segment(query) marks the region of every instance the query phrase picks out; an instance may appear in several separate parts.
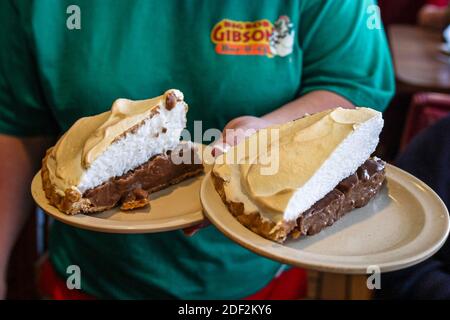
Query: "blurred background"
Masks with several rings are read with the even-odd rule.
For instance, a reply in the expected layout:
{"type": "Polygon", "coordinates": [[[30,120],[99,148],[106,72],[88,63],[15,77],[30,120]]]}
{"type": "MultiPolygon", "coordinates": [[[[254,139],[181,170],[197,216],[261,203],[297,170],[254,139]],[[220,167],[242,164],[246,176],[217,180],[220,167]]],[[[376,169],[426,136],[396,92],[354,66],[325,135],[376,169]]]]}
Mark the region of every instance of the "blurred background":
{"type": "MultiPolygon", "coordinates": [[[[379,0],[380,12],[389,41],[396,72],[397,90],[394,98],[384,115],[385,125],[377,152],[378,156],[388,161],[393,161],[396,157],[410,142],[414,136],[450,113],[450,46],[446,41],[447,27],[450,21],[449,0],[379,0]]],[[[9,269],[7,297],[11,299],[32,299],[38,297],[35,282],[35,267],[47,246],[47,232],[49,222],[42,213],[36,212],[28,221],[14,249],[9,269]]],[[[308,299],[373,299],[373,291],[368,290],[366,284],[367,276],[338,275],[307,270],[308,284],[303,296],[308,299]]]]}

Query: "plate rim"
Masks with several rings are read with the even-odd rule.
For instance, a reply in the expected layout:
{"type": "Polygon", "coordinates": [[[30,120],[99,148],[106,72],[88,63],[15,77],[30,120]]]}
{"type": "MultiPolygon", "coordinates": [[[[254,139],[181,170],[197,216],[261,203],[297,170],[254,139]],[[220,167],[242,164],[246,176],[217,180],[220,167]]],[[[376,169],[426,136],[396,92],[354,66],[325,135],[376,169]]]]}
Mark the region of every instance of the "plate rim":
{"type": "Polygon", "coordinates": [[[450,56],[450,50],[449,45],[445,42],[441,42],[438,47],[439,47],[439,49],[440,53],[441,53],[447,56],[450,56]]]}
{"type": "MultiPolygon", "coordinates": [[[[35,203],[45,214],[65,224],[78,228],[91,231],[115,234],[134,234],[155,233],[171,231],[182,229],[201,223],[204,219],[204,215],[202,207],[197,211],[183,215],[182,217],[188,220],[185,222],[170,222],[174,219],[168,219],[163,225],[155,227],[152,223],[141,221],[130,221],[130,225],[123,225],[123,221],[113,220],[108,220],[108,224],[103,226],[96,220],[104,220],[91,215],[84,214],[68,215],[64,213],[57,208],[48,203],[43,204],[39,202],[35,193],[38,189],[46,199],[44,190],[42,188],[41,170],[39,170],[33,178],[30,187],[32,196],[35,203]],[[51,206],[56,212],[52,212],[45,208],[47,206],[51,206]],[[95,223],[93,219],[98,222],[95,223]]],[[[206,172],[198,176],[189,179],[204,179],[206,176],[206,172]]],[[[167,188],[173,187],[172,185],[167,188]]]]}
{"type": "MultiPolygon", "coordinates": [[[[278,246],[298,251],[302,251],[297,249],[291,248],[264,238],[251,231],[237,221],[227,209],[216,192],[216,196],[219,197],[220,203],[230,215],[241,229],[252,233],[262,244],[258,244],[251,241],[245,241],[244,237],[232,232],[218,222],[215,215],[209,212],[211,209],[207,202],[205,194],[209,193],[207,189],[209,183],[212,187],[211,174],[209,171],[202,182],[200,190],[200,198],[205,216],[214,224],[217,229],[234,242],[259,255],[282,263],[319,271],[328,272],[350,274],[367,274],[367,268],[372,264],[368,264],[364,266],[346,263],[341,263],[338,265],[332,265],[322,262],[300,261],[294,257],[290,258],[276,254],[269,250],[261,248],[263,244],[268,245],[273,248],[278,246]]],[[[444,215],[445,225],[443,229],[445,229],[439,238],[430,248],[419,253],[403,259],[376,264],[380,269],[381,272],[389,272],[406,268],[421,262],[430,257],[440,249],[449,235],[450,229],[450,220],[448,210],[440,197],[426,184],[418,178],[403,170],[391,164],[386,164],[387,178],[395,180],[389,176],[392,174],[399,174],[410,180],[418,187],[419,186],[427,191],[432,197],[428,199],[441,208],[444,215]]],[[[303,251],[304,255],[318,256],[318,254],[303,251]]],[[[421,200],[416,198],[419,203],[422,204],[421,200]]]]}

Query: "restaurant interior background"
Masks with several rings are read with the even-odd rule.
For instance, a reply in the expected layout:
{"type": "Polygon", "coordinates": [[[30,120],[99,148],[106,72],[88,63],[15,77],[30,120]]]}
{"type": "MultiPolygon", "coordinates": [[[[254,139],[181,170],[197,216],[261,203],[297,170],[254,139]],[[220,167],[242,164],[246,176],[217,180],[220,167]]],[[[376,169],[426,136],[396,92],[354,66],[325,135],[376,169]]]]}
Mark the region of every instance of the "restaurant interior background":
{"type": "MultiPolygon", "coordinates": [[[[418,22],[418,13],[425,4],[429,2],[446,7],[448,0],[379,0],[382,19],[388,36],[395,68],[397,84],[396,94],[384,115],[385,125],[377,153],[386,160],[393,161],[398,153],[406,146],[413,136],[439,119],[450,113],[450,58],[439,50],[439,44],[443,43],[442,29],[420,26],[418,22]]],[[[16,245],[11,258],[8,279],[8,299],[24,299],[38,297],[35,284],[35,266],[40,257],[46,251],[48,222],[43,216],[32,214],[16,245]]],[[[308,271],[308,288],[304,298],[313,299],[371,299],[374,292],[367,289],[366,282],[367,276],[340,275],[313,271],[308,271]]]]}

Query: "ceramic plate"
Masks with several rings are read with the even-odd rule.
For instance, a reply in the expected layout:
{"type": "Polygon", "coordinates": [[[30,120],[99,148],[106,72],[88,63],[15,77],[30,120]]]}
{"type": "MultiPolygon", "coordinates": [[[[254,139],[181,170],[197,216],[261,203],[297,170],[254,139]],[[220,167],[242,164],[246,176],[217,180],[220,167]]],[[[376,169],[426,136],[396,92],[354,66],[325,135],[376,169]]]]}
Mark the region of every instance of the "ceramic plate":
{"type": "MultiPolygon", "coordinates": [[[[32,195],[35,201],[43,211],[52,217],[62,222],[79,228],[102,232],[115,233],[150,233],[167,231],[179,229],[191,226],[200,223],[204,218],[199,195],[201,183],[205,175],[194,177],[150,195],[150,206],[126,212],[116,208],[99,213],[87,215],[82,214],[72,215],[67,215],[49,203],[42,188],[42,183],[40,170],[33,179],[31,187],[32,195]]],[[[205,166],[206,171],[209,172],[210,166],[205,166]]]]}
{"type": "Polygon", "coordinates": [[[334,224],[316,235],[303,237],[296,240],[288,240],[282,245],[261,237],[241,225],[226,208],[213,186],[210,174],[205,177],[201,187],[201,199],[205,214],[216,227],[232,240],[258,254],[283,263],[321,271],[351,274],[366,274],[369,266],[378,266],[382,272],[398,270],[416,264],[434,254],[443,244],[449,233],[449,215],[444,203],[427,185],[408,173],[391,165],[386,166],[387,184],[367,206],[350,212],[334,224]]]}

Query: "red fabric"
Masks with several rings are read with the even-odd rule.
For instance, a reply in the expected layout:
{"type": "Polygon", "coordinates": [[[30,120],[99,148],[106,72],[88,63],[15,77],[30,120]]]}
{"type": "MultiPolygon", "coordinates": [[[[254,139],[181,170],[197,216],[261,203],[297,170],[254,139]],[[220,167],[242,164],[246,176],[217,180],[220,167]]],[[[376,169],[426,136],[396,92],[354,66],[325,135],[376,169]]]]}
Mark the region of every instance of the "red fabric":
{"type": "Polygon", "coordinates": [[[307,275],[306,270],[297,268],[293,268],[289,270],[284,272],[279,276],[275,278],[265,287],[256,293],[244,299],[247,300],[295,300],[305,298],[307,293],[307,275]]]}
{"type": "Polygon", "coordinates": [[[449,0],[427,0],[427,4],[430,4],[435,5],[440,7],[444,7],[448,5],[449,4],[449,0]]]}
{"type": "Polygon", "coordinates": [[[413,137],[420,132],[446,116],[450,113],[450,95],[438,93],[418,93],[413,96],[407,118],[402,138],[401,147],[403,151],[413,137]]]}
{"type": "MultiPolygon", "coordinates": [[[[294,268],[282,273],[280,276],[275,278],[265,287],[256,293],[244,299],[249,300],[290,300],[305,298],[307,291],[307,280],[306,271],[302,269],[294,268]]],[[[48,259],[46,259],[40,267],[38,278],[38,285],[42,295],[45,298],[56,300],[93,300],[96,298],[78,290],[72,290],[68,289],[64,280],[59,277],[48,259]]]]}
{"type": "Polygon", "coordinates": [[[38,287],[41,294],[43,298],[57,300],[94,300],[95,298],[85,293],[80,290],[71,290],[67,288],[65,281],[58,276],[55,271],[49,260],[50,259],[45,259],[39,269],[38,278],[38,287]]]}

